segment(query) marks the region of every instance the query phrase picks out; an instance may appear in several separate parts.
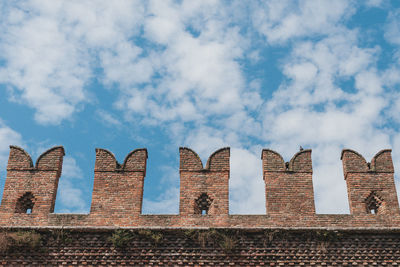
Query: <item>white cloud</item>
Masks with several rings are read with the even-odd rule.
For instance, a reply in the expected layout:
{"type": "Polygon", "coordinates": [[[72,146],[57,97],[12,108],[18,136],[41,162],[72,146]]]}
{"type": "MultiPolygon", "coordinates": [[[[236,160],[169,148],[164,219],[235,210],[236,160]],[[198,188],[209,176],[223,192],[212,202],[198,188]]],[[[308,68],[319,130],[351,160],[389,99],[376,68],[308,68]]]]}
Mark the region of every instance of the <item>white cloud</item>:
{"type": "Polygon", "coordinates": [[[352,1],[339,0],[337,1],[328,1],[319,0],[315,1],[269,1],[260,3],[253,6],[253,21],[255,28],[259,30],[267,39],[270,43],[284,42],[292,38],[311,36],[318,34],[328,35],[339,30],[341,25],[339,22],[347,17],[351,16],[354,12],[352,1]]]}
{"type": "MultiPolygon", "coordinates": [[[[6,18],[0,29],[3,37],[0,46],[1,58],[6,63],[0,69],[0,83],[8,84],[12,92],[11,99],[20,103],[26,104],[35,109],[35,120],[43,124],[59,124],[62,120],[70,118],[75,113],[80,110],[82,104],[89,101],[85,86],[93,76],[92,64],[96,61],[95,56],[98,49],[109,49],[118,44],[126,43],[132,34],[138,31],[136,26],[143,16],[143,6],[137,1],[90,2],[72,1],[28,1],[18,3],[4,12],[6,18]]],[[[111,68],[118,62],[110,56],[108,60],[104,60],[104,68],[111,68]]],[[[128,72],[136,69],[124,65],[128,72]]],[[[142,63],[137,66],[136,70],[145,67],[142,63]]],[[[109,76],[117,75],[110,71],[109,76]]],[[[118,74],[115,78],[121,78],[118,74]]]]}
{"type": "Polygon", "coordinates": [[[98,120],[102,122],[105,125],[109,127],[121,126],[121,121],[116,117],[108,112],[104,110],[97,110],[97,112],[98,120]]]}
{"type": "Polygon", "coordinates": [[[175,187],[168,187],[166,191],[159,195],[156,199],[152,199],[144,198],[143,203],[143,209],[142,214],[179,214],[179,188],[175,187]]]}
{"type": "Polygon", "coordinates": [[[104,82],[107,84],[119,83],[123,88],[125,88],[133,84],[139,83],[149,82],[153,73],[153,65],[150,58],[139,57],[144,50],[126,41],[117,44],[112,50],[108,49],[100,53],[101,62],[105,72],[104,82]]]}
{"type": "Polygon", "coordinates": [[[57,212],[62,213],[87,213],[89,209],[88,204],[84,199],[84,192],[86,191],[83,187],[85,183],[82,170],[79,166],[77,162],[73,157],[69,156],[65,156],[63,161],[63,165],[62,174],[59,181],[58,189],[56,206],[62,208],[57,208],[57,212]]]}
{"type": "Polygon", "coordinates": [[[231,157],[230,162],[231,169],[229,185],[230,187],[230,214],[266,214],[265,191],[265,184],[263,179],[262,164],[260,157],[261,151],[257,148],[255,152],[244,149],[236,148],[231,148],[231,157]]]}
{"type": "Polygon", "coordinates": [[[221,2],[213,1],[184,1],[178,4],[165,1],[152,1],[148,8],[149,15],[144,22],[144,36],[159,45],[150,54],[149,58],[152,64],[156,77],[151,85],[138,88],[137,82],[131,82],[131,89],[121,96],[117,106],[128,113],[142,115],[151,125],[155,119],[160,122],[181,121],[195,121],[205,123],[214,115],[228,116],[232,113],[241,112],[248,107],[261,102],[257,91],[246,91],[244,78],[238,60],[242,58],[249,42],[240,35],[238,27],[228,25],[231,20],[222,7],[221,2]],[[253,103],[246,101],[250,95],[253,103]]]}
{"type": "MultiPolygon", "coordinates": [[[[283,84],[279,90],[275,92],[275,98],[281,98],[278,103],[270,107],[283,107],[288,104],[295,106],[307,106],[332,101],[345,100],[353,98],[344,89],[339,87],[339,82],[346,81],[351,77],[362,71],[367,71],[371,73],[367,68],[374,65],[376,58],[376,49],[367,49],[357,47],[357,41],[356,32],[343,31],[341,34],[335,34],[315,43],[307,42],[300,42],[294,45],[293,53],[286,60],[283,70],[284,74],[292,81],[287,85],[283,84]]],[[[269,103],[269,106],[273,104],[275,100],[269,103]]]]}
{"type": "Polygon", "coordinates": [[[41,123],[57,123],[61,120],[69,117],[76,109],[76,105],[85,100],[85,94],[83,88],[85,82],[89,76],[84,56],[78,47],[68,42],[65,34],[60,32],[57,21],[44,17],[36,17],[28,18],[22,17],[22,21],[15,23],[9,23],[6,27],[1,29],[6,41],[1,43],[2,58],[6,61],[6,66],[0,69],[0,81],[9,85],[13,90],[13,99],[19,102],[26,103],[37,110],[34,118],[41,123]]]}
{"type": "Polygon", "coordinates": [[[9,151],[9,146],[12,145],[23,146],[24,142],[23,142],[21,134],[12,129],[8,126],[0,119],[0,171],[2,174],[4,170],[5,172],[7,161],[8,161],[9,151]]]}
{"type": "Polygon", "coordinates": [[[60,201],[63,207],[56,211],[59,213],[88,213],[89,208],[83,198],[83,190],[78,186],[82,186],[82,184],[76,183],[70,180],[66,179],[60,179],[59,185],[59,189],[57,195],[57,205],[60,201]]]}
{"type": "Polygon", "coordinates": [[[392,11],[388,17],[385,29],[384,36],[388,41],[394,44],[399,45],[400,45],[400,9],[396,9],[392,11]]]}
{"type": "Polygon", "coordinates": [[[163,165],[158,167],[162,175],[155,177],[147,177],[145,181],[142,211],[143,214],[178,214],[179,212],[179,169],[170,165],[163,165]],[[157,179],[154,187],[159,191],[158,195],[154,196],[154,191],[149,198],[148,192],[149,184],[147,183],[152,182],[148,179],[157,179]]]}
{"type": "MultiPolygon", "coordinates": [[[[244,93],[244,79],[237,60],[243,57],[244,50],[248,43],[240,34],[238,26],[230,26],[230,13],[223,8],[223,3],[215,1],[184,1],[180,4],[164,1],[152,1],[145,5],[138,1],[117,1],[110,3],[67,1],[48,1],[42,2],[28,1],[9,8],[6,22],[1,30],[4,34],[6,42],[2,42],[1,49],[5,64],[0,70],[0,82],[8,84],[12,94],[9,99],[28,105],[36,110],[35,119],[41,124],[57,124],[66,119],[71,118],[90,98],[86,86],[93,76],[95,64],[99,63],[104,72],[103,82],[108,86],[117,85],[122,93],[118,107],[163,121],[200,119],[217,114],[228,114],[246,107],[241,99],[244,93]],[[153,42],[154,46],[143,47],[142,41],[133,41],[135,37],[144,37],[153,42]],[[161,78],[152,79],[155,74],[161,78]],[[140,36],[143,25],[144,35],[140,36]]],[[[245,92],[259,103],[257,92],[245,92]]]]}
{"type": "Polygon", "coordinates": [[[371,7],[382,7],[382,5],[386,2],[388,1],[380,0],[368,0],[365,2],[366,6],[371,7]]]}
{"type": "Polygon", "coordinates": [[[76,161],[73,157],[69,156],[65,156],[63,160],[62,175],[64,177],[79,179],[83,178],[83,173],[79,166],[77,165],[76,161]]]}

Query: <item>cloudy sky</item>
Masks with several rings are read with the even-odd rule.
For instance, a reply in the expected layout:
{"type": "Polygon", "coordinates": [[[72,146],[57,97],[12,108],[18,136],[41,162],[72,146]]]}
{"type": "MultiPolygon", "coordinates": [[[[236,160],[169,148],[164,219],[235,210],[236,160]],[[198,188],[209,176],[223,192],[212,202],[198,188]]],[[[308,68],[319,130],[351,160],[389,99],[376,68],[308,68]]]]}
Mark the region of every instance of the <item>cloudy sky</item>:
{"type": "Polygon", "coordinates": [[[313,178],[317,213],[348,213],[347,193],[339,155],[343,148],[350,148],[362,153],[368,162],[382,148],[392,148],[396,172],[400,173],[400,1],[379,0],[357,1],[344,0],[308,1],[216,1],[212,0],[166,1],[83,1],[33,0],[29,1],[0,1],[0,189],[4,187],[9,145],[19,145],[28,151],[35,161],[42,152],[55,145],[63,145],[66,151],[56,202],[56,212],[88,212],[90,208],[95,154],[95,148],[106,148],[113,152],[120,163],[132,149],[146,147],[149,153],[148,168],[144,191],[143,213],[178,213],[179,190],[179,146],[188,146],[195,150],[205,162],[211,153],[225,145],[231,148],[230,213],[265,214],[265,200],[260,157],[262,148],[275,149],[288,162],[300,146],[312,149],[314,173],[313,178]]]}

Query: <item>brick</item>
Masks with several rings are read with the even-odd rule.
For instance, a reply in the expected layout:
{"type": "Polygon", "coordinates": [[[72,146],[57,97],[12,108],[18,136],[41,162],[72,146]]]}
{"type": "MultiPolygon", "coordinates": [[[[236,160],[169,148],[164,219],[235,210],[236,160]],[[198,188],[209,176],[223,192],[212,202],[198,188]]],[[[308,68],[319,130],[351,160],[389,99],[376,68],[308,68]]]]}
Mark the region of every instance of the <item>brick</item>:
{"type": "Polygon", "coordinates": [[[143,186],[146,173],[147,149],[136,149],[129,153],[122,163],[118,163],[112,153],[104,149],[96,149],[96,160],[94,168],[94,184],[90,214],[54,214],[53,212],[59,178],[61,174],[64,151],[63,147],[55,147],[43,153],[34,164],[30,156],[21,148],[11,146],[7,170],[7,175],[0,212],[0,227],[20,226],[39,227],[116,227],[178,227],[193,228],[206,227],[263,228],[267,229],[282,228],[299,228],[360,229],[364,228],[383,229],[400,229],[400,218],[396,191],[394,183],[394,170],[390,150],[383,150],[377,153],[369,164],[359,153],[347,149],[342,152],[343,170],[347,185],[351,214],[315,214],[312,178],[312,169],[311,150],[302,150],[295,154],[289,162],[285,163],[283,159],[277,152],[267,149],[262,150],[263,177],[265,184],[267,215],[230,215],[229,210],[230,151],[227,147],[216,151],[210,156],[205,167],[197,154],[189,148],[180,148],[180,206],[178,215],[142,215],[143,186]],[[20,212],[32,206],[32,215],[20,212]],[[371,214],[370,208],[375,208],[378,214],[371,214]]]}
{"type": "Polygon", "coordinates": [[[264,149],[261,156],[263,163],[263,175],[265,183],[266,209],[268,214],[280,213],[291,214],[314,214],[315,210],[312,177],[312,171],[311,150],[304,150],[295,154],[289,162],[285,163],[282,157],[276,152],[268,149],[264,149]]]}
{"type": "Polygon", "coordinates": [[[391,155],[391,150],[383,150],[377,153],[369,163],[359,154],[353,150],[346,149],[342,151],[342,159],[344,174],[347,186],[350,210],[351,214],[368,214],[372,212],[386,215],[399,215],[397,195],[394,182],[394,170],[391,155]]]}

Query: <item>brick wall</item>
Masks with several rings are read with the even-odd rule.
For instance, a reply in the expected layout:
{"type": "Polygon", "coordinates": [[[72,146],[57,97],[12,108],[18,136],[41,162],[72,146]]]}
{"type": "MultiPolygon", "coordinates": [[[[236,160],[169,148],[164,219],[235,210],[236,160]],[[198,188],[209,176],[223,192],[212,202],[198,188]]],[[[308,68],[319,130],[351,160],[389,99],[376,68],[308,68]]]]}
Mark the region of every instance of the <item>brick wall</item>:
{"type": "Polygon", "coordinates": [[[290,161],[285,163],[282,157],[276,152],[265,148],[262,152],[263,171],[265,184],[266,206],[267,213],[302,214],[311,214],[315,213],[314,199],[312,177],[312,171],[311,150],[304,150],[296,153],[290,161]]]}
{"type": "Polygon", "coordinates": [[[49,213],[53,212],[54,208],[59,178],[61,174],[62,164],[64,153],[63,147],[55,147],[50,149],[39,156],[34,167],[31,157],[22,149],[11,145],[9,159],[7,167],[7,177],[4,189],[2,203],[0,207],[0,218],[3,225],[7,224],[7,220],[14,221],[24,220],[28,223],[42,225],[46,225],[49,213]]]}
{"type": "Polygon", "coordinates": [[[211,215],[228,215],[229,209],[229,167],[230,169],[229,160],[230,152],[229,148],[223,148],[213,153],[208,159],[205,169],[198,155],[193,151],[187,148],[180,148],[180,215],[186,217],[196,215],[200,216],[211,215]]]}
{"type": "Polygon", "coordinates": [[[378,213],[388,215],[398,215],[399,212],[397,196],[394,181],[394,169],[391,156],[391,150],[383,150],[377,153],[369,164],[360,154],[351,150],[347,149],[343,150],[341,158],[343,163],[344,174],[347,185],[350,210],[352,214],[378,213]]]}
{"type": "Polygon", "coordinates": [[[133,151],[126,156],[123,164],[119,164],[112,153],[104,149],[96,149],[96,158],[94,176],[94,185],[92,197],[92,203],[90,213],[94,224],[103,225],[114,225],[114,221],[116,220],[123,224],[128,224],[137,219],[141,213],[144,181],[146,171],[147,149],[138,149],[133,151]]]}
{"type": "Polygon", "coordinates": [[[277,152],[266,149],[262,151],[263,177],[265,182],[267,213],[263,215],[229,215],[229,194],[230,152],[229,148],[220,149],[210,156],[205,167],[196,153],[188,148],[180,148],[180,202],[179,215],[142,215],[141,212],[147,155],[146,149],[137,149],[128,154],[122,164],[118,163],[112,153],[103,149],[96,149],[95,175],[91,210],[89,214],[53,214],[58,182],[61,172],[64,151],[62,147],[52,148],[41,155],[34,166],[31,158],[23,149],[11,146],[7,171],[7,177],[0,212],[0,226],[6,227],[15,226],[45,227],[64,226],[87,227],[107,227],[111,226],[130,227],[224,227],[253,228],[307,228],[320,227],[340,229],[368,228],[381,229],[400,229],[400,220],[396,190],[394,185],[393,166],[390,150],[381,150],[368,164],[360,154],[347,149],[342,152],[343,168],[349,194],[350,214],[340,215],[315,214],[312,178],[312,169],[311,150],[301,150],[287,164],[277,152]]]}

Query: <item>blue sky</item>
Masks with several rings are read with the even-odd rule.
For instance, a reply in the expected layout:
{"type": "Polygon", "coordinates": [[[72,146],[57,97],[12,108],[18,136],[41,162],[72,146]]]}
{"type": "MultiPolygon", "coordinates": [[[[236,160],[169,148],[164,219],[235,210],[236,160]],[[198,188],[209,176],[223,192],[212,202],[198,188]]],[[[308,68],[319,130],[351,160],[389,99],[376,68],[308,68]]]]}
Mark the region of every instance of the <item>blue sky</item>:
{"type": "Polygon", "coordinates": [[[291,1],[165,1],[43,1],[0,1],[0,188],[4,187],[9,145],[19,145],[28,151],[35,160],[43,152],[54,145],[63,145],[66,152],[56,203],[56,212],[88,212],[90,208],[95,154],[95,148],[106,148],[113,152],[121,163],[130,150],[146,147],[149,153],[143,208],[143,213],[177,213],[179,194],[179,146],[186,146],[195,150],[205,162],[213,151],[226,146],[231,148],[230,212],[241,214],[265,214],[265,200],[260,157],[262,148],[273,148],[288,161],[301,147],[313,149],[313,179],[317,213],[348,213],[347,193],[339,155],[343,148],[351,148],[361,153],[368,161],[381,149],[392,148],[396,172],[400,174],[400,2],[380,0],[356,1],[291,1]]]}

